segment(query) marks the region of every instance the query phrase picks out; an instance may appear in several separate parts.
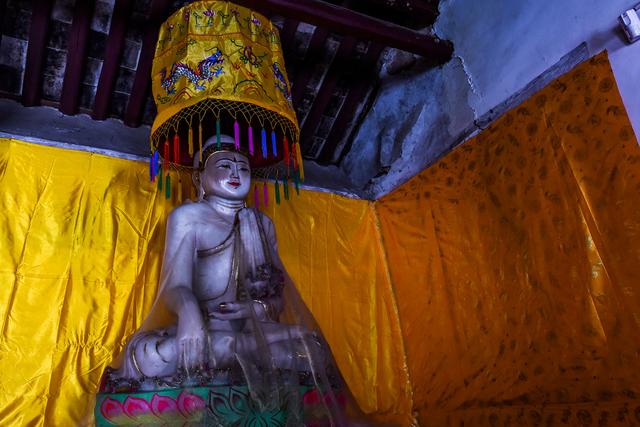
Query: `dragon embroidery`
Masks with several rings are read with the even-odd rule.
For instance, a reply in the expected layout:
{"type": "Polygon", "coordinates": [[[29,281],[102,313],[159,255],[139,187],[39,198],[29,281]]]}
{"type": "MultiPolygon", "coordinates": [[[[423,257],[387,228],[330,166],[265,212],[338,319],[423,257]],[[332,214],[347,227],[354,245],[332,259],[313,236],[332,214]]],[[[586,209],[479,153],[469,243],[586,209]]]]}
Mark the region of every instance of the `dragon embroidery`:
{"type": "Polygon", "coordinates": [[[287,101],[292,102],[291,93],[287,82],[282,72],[279,67],[279,64],[277,63],[273,63],[273,70],[275,82],[275,88],[282,92],[284,96],[287,101]]]}
{"type": "Polygon", "coordinates": [[[183,62],[174,63],[169,74],[167,75],[166,67],[161,70],[161,85],[166,91],[168,95],[175,94],[175,85],[181,77],[185,77],[194,85],[194,89],[198,91],[206,89],[204,82],[201,85],[200,81],[210,81],[224,73],[223,66],[224,58],[222,53],[217,47],[215,53],[206,58],[198,63],[196,71],[183,62]]]}

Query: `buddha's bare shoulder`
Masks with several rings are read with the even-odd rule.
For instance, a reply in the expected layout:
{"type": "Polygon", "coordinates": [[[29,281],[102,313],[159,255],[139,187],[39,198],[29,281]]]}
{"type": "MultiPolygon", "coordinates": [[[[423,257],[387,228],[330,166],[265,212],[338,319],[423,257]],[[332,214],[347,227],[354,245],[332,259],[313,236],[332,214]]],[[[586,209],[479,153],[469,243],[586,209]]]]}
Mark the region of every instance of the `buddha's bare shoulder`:
{"type": "Polygon", "coordinates": [[[186,222],[191,223],[195,220],[202,219],[211,213],[211,208],[207,207],[204,203],[194,202],[186,202],[173,209],[173,210],[169,215],[169,221],[176,224],[181,224],[186,222]]]}

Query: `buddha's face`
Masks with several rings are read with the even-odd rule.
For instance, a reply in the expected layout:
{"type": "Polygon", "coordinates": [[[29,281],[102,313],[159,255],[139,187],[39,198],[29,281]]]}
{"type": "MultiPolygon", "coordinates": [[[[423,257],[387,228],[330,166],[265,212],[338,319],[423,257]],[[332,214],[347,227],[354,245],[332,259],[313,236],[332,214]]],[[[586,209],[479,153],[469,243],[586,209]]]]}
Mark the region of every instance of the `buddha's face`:
{"type": "Polygon", "coordinates": [[[222,151],[212,154],[206,161],[204,169],[200,174],[200,179],[206,196],[207,195],[213,195],[232,200],[241,200],[245,198],[249,191],[250,187],[250,167],[248,159],[243,154],[222,151]]]}

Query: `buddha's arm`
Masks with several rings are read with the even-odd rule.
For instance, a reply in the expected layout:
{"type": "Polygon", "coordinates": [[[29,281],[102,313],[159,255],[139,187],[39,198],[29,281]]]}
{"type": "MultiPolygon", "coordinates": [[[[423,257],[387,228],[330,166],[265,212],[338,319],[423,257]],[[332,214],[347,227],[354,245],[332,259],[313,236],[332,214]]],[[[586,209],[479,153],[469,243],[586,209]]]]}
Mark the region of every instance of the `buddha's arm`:
{"type": "Polygon", "coordinates": [[[199,311],[197,301],[192,291],[192,281],[193,259],[195,252],[195,242],[193,224],[189,222],[183,211],[176,209],[170,214],[167,224],[165,249],[162,267],[162,297],[168,308],[180,317],[182,315],[193,310],[199,311]]]}
{"type": "Polygon", "coordinates": [[[189,221],[184,211],[178,208],[171,213],[167,225],[165,251],[163,259],[162,276],[163,283],[161,297],[168,309],[176,314],[178,318],[178,327],[176,335],[176,349],[180,366],[187,368],[193,368],[202,363],[203,348],[205,341],[205,328],[198,302],[192,290],[192,279],[195,250],[195,234],[193,221],[189,221]]]}
{"type": "MultiPolygon", "coordinates": [[[[285,286],[291,286],[293,283],[284,266],[279,256],[277,240],[274,225],[270,218],[264,215],[263,220],[264,229],[266,233],[267,241],[271,253],[273,265],[283,273],[284,277],[285,286]]],[[[281,292],[280,295],[264,299],[270,309],[271,318],[275,320],[280,316],[284,308],[283,297],[281,292]]]]}

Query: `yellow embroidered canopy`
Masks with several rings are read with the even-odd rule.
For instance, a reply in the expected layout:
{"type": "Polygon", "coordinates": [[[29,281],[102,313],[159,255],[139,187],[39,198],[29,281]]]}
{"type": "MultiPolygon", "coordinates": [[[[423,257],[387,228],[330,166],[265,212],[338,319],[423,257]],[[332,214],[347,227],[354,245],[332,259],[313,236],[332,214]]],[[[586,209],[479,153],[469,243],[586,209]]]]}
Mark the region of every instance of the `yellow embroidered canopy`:
{"type": "Polygon", "coordinates": [[[152,89],[158,112],[152,128],[151,145],[152,153],[176,164],[189,165],[194,152],[206,137],[222,133],[234,135],[235,141],[250,153],[253,166],[262,166],[274,163],[284,158],[286,162],[302,163],[298,146],[299,128],[291,100],[291,89],[287,76],[277,27],[265,17],[246,8],[225,1],[200,1],[188,5],[174,13],[161,26],[152,69],[152,89]]]}

